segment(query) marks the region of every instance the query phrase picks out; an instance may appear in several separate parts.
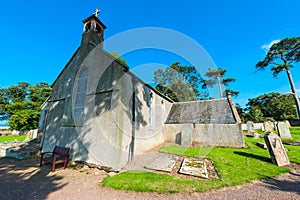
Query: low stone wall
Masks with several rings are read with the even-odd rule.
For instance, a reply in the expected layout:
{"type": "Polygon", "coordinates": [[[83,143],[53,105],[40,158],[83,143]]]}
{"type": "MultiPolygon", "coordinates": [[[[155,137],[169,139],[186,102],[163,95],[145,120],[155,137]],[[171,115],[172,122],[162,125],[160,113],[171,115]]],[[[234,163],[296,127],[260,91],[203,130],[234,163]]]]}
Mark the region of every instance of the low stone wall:
{"type": "Polygon", "coordinates": [[[191,132],[192,144],[202,146],[216,146],[239,147],[244,147],[244,137],[242,131],[241,124],[166,124],[164,131],[164,139],[166,142],[170,142],[179,144],[183,143],[181,139],[182,131],[187,129],[191,132]]]}
{"type": "MultiPolygon", "coordinates": [[[[253,123],[254,125],[254,129],[257,130],[263,130],[264,132],[264,123],[253,123]]],[[[248,130],[247,124],[242,124],[241,127],[242,125],[242,130],[248,130]]]]}

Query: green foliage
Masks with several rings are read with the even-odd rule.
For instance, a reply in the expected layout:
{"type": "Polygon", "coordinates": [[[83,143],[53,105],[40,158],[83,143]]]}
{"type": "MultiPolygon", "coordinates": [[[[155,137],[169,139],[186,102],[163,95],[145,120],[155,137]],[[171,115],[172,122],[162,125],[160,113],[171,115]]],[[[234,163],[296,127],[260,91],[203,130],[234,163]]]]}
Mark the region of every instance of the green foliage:
{"type": "Polygon", "coordinates": [[[8,120],[8,124],[12,129],[25,131],[26,130],[34,129],[38,127],[38,123],[40,112],[40,107],[41,105],[51,93],[51,87],[47,83],[43,82],[35,85],[31,85],[25,82],[19,82],[18,85],[7,88],[0,88],[0,120],[8,120]]]}
{"type": "Polygon", "coordinates": [[[111,52],[110,54],[120,62],[123,64],[127,65],[126,60],[120,57],[118,53],[116,52],[111,52]]]}
{"type": "Polygon", "coordinates": [[[300,61],[300,37],[295,37],[293,38],[286,38],[277,43],[273,44],[271,48],[269,50],[265,58],[261,61],[256,64],[256,69],[264,69],[269,66],[270,66],[274,77],[277,77],[278,74],[284,71],[287,74],[288,78],[294,98],[296,105],[298,116],[300,116],[300,103],[298,98],[297,95],[295,86],[290,70],[293,66],[293,63],[298,62],[300,61]]]}
{"type": "Polygon", "coordinates": [[[232,90],[228,88],[225,89],[225,91],[222,91],[222,85],[227,86],[232,82],[236,82],[234,78],[227,78],[223,77],[225,76],[227,71],[221,68],[215,69],[211,69],[210,67],[209,71],[204,75],[209,79],[203,80],[202,79],[203,86],[202,84],[202,88],[212,87],[217,84],[219,88],[220,92],[220,97],[222,97],[226,95],[226,93],[231,93],[233,97],[234,96],[236,96],[240,93],[238,91],[232,90]]]}
{"type": "Polygon", "coordinates": [[[38,123],[40,115],[40,110],[36,108],[37,109],[26,109],[20,110],[11,115],[10,119],[9,119],[8,124],[12,130],[17,130],[23,131],[35,129],[38,127],[38,123]]]}
{"type": "Polygon", "coordinates": [[[297,56],[299,56],[300,48],[300,37],[295,37],[291,38],[286,38],[277,43],[273,44],[266,56],[265,59],[257,63],[256,66],[257,69],[263,69],[270,65],[271,67],[271,71],[273,72],[273,76],[276,77],[280,72],[289,70],[289,68],[293,67],[293,63],[297,61],[297,56]]]}
{"type": "Polygon", "coordinates": [[[236,103],[235,106],[239,115],[240,118],[243,124],[246,120],[245,119],[245,114],[244,110],[241,106],[240,104],[236,103]]]}
{"type": "Polygon", "coordinates": [[[179,62],[176,62],[169,66],[163,71],[162,69],[155,70],[154,75],[154,81],[156,84],[156,89],[166,96],[170,98],[175,101],[191,101],[200,99],[207,96],[205,94],[200,92],[200,85],[202,80],[201,76],[197,70],[195,66],[181,66],[179,62]]]}
{"type": "Polygon", "coordinates": [[[293,97],[290,95],[284,95],[277,93],[271,93],[267,94],[261,95],[255,98],[249,99],[247,106],[247,114],[245,114],[245,118],[246,120],[250,120],[256,122],[260,122],[265,121],[269,119],[278,120],[276,121],[284,120],[288,120],[297,119],[296,112],[295,103],[293,97]]]}
{"type": "MultiPolygon", "coordinates": [[[[197,148],[186,148],[176,145],[171,145],[163,147],[160,152],[191,157],[199,157],[202,151],[210,150],[206,157],[213,161],[218,171],[219,179],[213,180],[195,180],[183,178],[178,178],[165,174],[160,174],[151,172],[139,171],[127,171],[112,177],[105,178],[102,184],[119,190],[130,190],[144,192],[172,193],[181,192],[203,192],[228,186],[232,186],[251,182],[251,181],[273,177],[277,176],[282,173],[289,172],[289,169],[272,164],[269,152],[256,146],[255,143],[259,141],[263,142],[263,138],[258,140],[253,138],[245,138],[245,142],[248,148],[229,148],[215,147],[211,148],[207,147],[197,148]]],[[[288,155],[291,162],[300,164],[300,146],[284,145],[289,150],[288,155]]],[[[300,127],[295,128],[291,128],[291,132],[293,139],[298,133],[300,136],[300,127]]]]}

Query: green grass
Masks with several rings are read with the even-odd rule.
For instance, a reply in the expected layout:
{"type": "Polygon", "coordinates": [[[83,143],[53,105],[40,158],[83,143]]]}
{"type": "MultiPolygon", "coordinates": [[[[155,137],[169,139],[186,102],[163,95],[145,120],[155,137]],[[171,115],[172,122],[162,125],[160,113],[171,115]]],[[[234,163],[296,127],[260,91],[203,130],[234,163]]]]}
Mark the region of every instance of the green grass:
{"type": "Polygon", "coordinates": [[[0,142],[10,142],[16,140],[20,141],[24,141],[26,137],[26,135],[21,135],[23,136],[0,136],[0,142]]]}
{"type": "MultiPolygon", "coordinates": [[[[185,148],[175,145],[166,146],[160,149],[160,152],[186,156],[189,157],[198,157],[205,154],[207,158],[213,161],[218,171],[219,179],[213,180],[194,180],[190,179],[173,177],[167,174],[160,174],[151,172],[139,171],[130,171],[124,172],[112,177],[106,177],[102,183],[105,186],[109,186],[115,189],[124,190],[130,190],[143,192],[147,191],[161,193],[194,192],[203,192],[228,186],[238,185],[241,184],[270,177],[275,177],[282,173],[289,172],[289,168],[279,167],[271,163],[271,160],[268,151],[260,148],[255,145],[256,142],[263,142],[264,139],[245,138],[245,142],[248,148],[227,148],[217,147],[211,148],[207,147],[203,148],[185,148]]],[[[284,145],[288,150],[288,155],[291,162],[300,164],[300,146],[284,145]]],[[[298,141],[300,134],[300,127],[290,129],[294,140],[292,141],[298,141]]]]}

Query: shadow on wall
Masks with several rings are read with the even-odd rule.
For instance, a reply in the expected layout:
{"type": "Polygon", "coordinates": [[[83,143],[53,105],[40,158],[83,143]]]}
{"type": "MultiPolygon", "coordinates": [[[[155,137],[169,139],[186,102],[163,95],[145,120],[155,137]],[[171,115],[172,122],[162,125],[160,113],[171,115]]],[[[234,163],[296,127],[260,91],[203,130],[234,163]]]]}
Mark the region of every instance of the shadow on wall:
{"type": "MultiPolygon", "coordinates": [[[[96,115],[98,116],[107,111],[112,111],[112,103],[116,102],[120,99],[125,108],[124,110],[128,118],[131,119],[131,124],[134,116],[132,115],[133,109],[133,103],[134,101],[135,115],[135,121],[137,127],[147,125],[147,121],[144,118],[142,111],[142,107],[143,105],[141,100],[137,97],[139,92],[136,87],[138,80],[132,75],[128,74],[124,75],[125,71],[118,69],[116,65],[120,68],[124,68],[118,64],[114,61],[104,72],[101,77],[98,83],[96,91],[96,95],[100,95],[100,98],[95,98],[96,115]],[[122,85],[126,81],[127,85],[122,85]],[[135,97],[133,100],[133,95],[135,97]]],[[[143,90],[143,99],[145,100],[148,98],[147,95],[151,95],[147,91],[143,90]]]]}
{"type": "MultiPolygon", "coordinates": [[[[131,130],[128,134],[131,138],[129,145],[129,156],[128,160],[132,159],[132,155],[134,154],[135,130],[141,126],[146,126],[147,122],[144,118],[143,112],[142,111],[143,107],[143,103],[139,97],[139,92],[143,92],[143,99],[146,99],[148,94],[145,90],[141,91],[137,90],[137,84],[138,80],[132,75],[125,72],[123,67],[118,62],[114,61],[106,69],[101,76],[97,84],[97,87],[95,93],[95,101],[93,106],[87,106],[91,109],[96,109],[87,112],[95,112],[96,116],[95,117],[101,116],[103,114],[109,112],[118,112],[116,113],[111,113],[112,120],[117,120],[115,121],[107,121],[103,123],[111,124],[116,123],[119,127],[118,126],[119,131],[113,133],[118,139],[118,144],[114,144],[118,151],[123,148],[122,146],[122,135],[119,134],[124,134],[124,130],[126,131],[131,130]],[[115,110],[119,111],[112,111],[116,107],[120,107],[115,110]],[[122,116],[124,113],[124,117],[122,116]]],[[[109,130],[104,130],[102,131],[106,132],[109,130]]]]}
{"type": "Polygon", "coordinates": [[[1,192],[0,195],[0,199],[47,199],[48,195],[63,188],[66,184],[57,183],[63,178],[54,174],[49,176],[50,170],[51,172],[51,167],[43,167],[39,169],[37,166],[39,166],[39,158],[35,157],[30,159],[21,161],[9,158],[0,158],[0,171],[1,183],[0,188],[1,192]]]}
{"type": "MultiPolygon", "coordinates": [[[[66,146],[71,148],[69,154],[71,155],[70,159],[72,159],[72,155],[76,157],[76,160],[87,160],[87,149],[90,145],[90,142],[86,142],[84,138],[90,130],[90,128],[86,129],[87,130],[82,131],[82,127],[78,127],[74,128],[74,126],[69,126],[63,125],[61,128],[61,123],[63,116],[60,111],[63,110],[65,106],[68,106],[68,104],[65,104],[65,101],[59,101],[54,102],[49,102],[49,111],[48,109],[45,123],[46,127],[45,129],[49,131],[44,137],[41,142],[43,147],[42,152],[52,152],[56,145],[61,146],[66,146]],[[86,147],[80,149],[80,152],[74,152],[74,148],[79,146],[86,147]],[[55,123],[49,123],[53,121],[55,123]],[[84,145],[80,145],[84,143],[85,141],[84,145]]],[[[71,123],[74,123],[73,118],[69,116],[71,123]]]]}

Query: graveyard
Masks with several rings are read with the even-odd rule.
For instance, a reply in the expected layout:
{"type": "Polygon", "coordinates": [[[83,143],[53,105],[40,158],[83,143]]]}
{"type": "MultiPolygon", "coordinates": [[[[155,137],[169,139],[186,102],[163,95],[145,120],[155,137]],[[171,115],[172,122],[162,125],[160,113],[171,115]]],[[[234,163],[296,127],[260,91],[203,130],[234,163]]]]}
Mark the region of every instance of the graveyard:
{"type": "Polygon", "coordinates": [[[99,2],[83,2],[76,0],[71,1],[31,3],[20,1],[3,3],[1,14],[4,29],[0,33],[2,40],[2,77],[0,87],[0,199],[152,199],[300,199],[300,82],[298,70],[300,61],[299,15],[297,11],[300,3],[287,1],[283,3],[257,1],[241,2],[221,1],[215,2],[205,1],[173,1],[99,2]]]}
{"type": "MultiPolygon", "coordinates": [[[[268,149],[258,146],[257,143],[265,143],[266,141],[264,137],[269,134],[260,129],[251,129],[251,137],[248,130],[244,130],[245,138],[245,148],[215,147],[187,147],[175,144],[167,144],[151,152],[136,157],[134,161],[122,170],[118,172],[110,172],[93,165],[74,163],[70,162],[66,170],[59,169],[55,172],[51,172],[50,167],[46,166],[39,167],[35,165],[39,160],[38,153],[26,158],[18,160],[11,160],[19,170],[23,168],[25,170],[34,169],[36,174],[48,174],[52,176],[66,176],[61,179],[68,180],[71,174],[85,174],[86,178],[93,180],[98,176],[97,189],[106,188],[112,188],[116,190],[134,191],[141,192],[151,192],[164,194],[175,193],[200,193],[215,190],[226,187],[241,185],[259,180],[265,180],[270,178],[274,178],[282,174],[293,173],[298,177],[300,170],[300,127],[289,127],[291,138],[280,138],[278,135],[278,130],[272,130],[272,134],[276,135],[282,142],[290,163],[286,163],[282,166],[278,166],[269,153],[268,149]],[[203,171],[203,164],[206,165],[206,172],[203,171]],[[17,167],[19,163],[24,166],[17,167]],[[253,137],[258,134],[261,137],[253,137]],[[181,172],[185,170],[190,173],[181,172]],[[92,172],[93,178],[90,177],[92,172]],[[149,157],[148,154],[153,154],[149,157]]],[[[7,167],[1,165],[2,170],[7,167]]]]}
{"type": "MultiPolygon", "coordinates": [[[[163,147],[159,150],[159,152],[191,158],[195,158],[199,157],[200,152],[208,151],[206,158],[213,161],[218,173],[218,178],[213,180],[201,179],[202,180],[184,177],[184,179],[176,177],[170,175],[152,172],[143,172],[129,171],[121,173],[115,176],[106,178],[103,183],[103,185],[112,187],[116,189],[140,191],[152,191],[160,193],[181,192],[192,191],[199,192],[203,192],[228,186],[232,186],[247,183],[255,180],[259,180],[271,177],[275,177],[282,173],[290,172],[291,169],[287,167],[280,167],[272,163],[268,150],[255,145],[259,142],[265,143],[264,138],[245,137],[246,148],[228,148],[224,147],[204,148],[186,148],[176,145],[171,145],[163,147]],[[126,184],[126,180],[131,180],[130,184],[126,184]],[[172,190],[167,189],[172,187],[172,190]]],[[[290,162],[296,164],[300,164],[300,146],[294,145],[284,145],[290,162]]],[[[300,137],[300,127],[291,127],[292,139],[283,139],[283,143],[295,141],[299,141],[300,137]]],[[[259,130],[257,131],[261,134],[266,132],[259,130]]]]}

